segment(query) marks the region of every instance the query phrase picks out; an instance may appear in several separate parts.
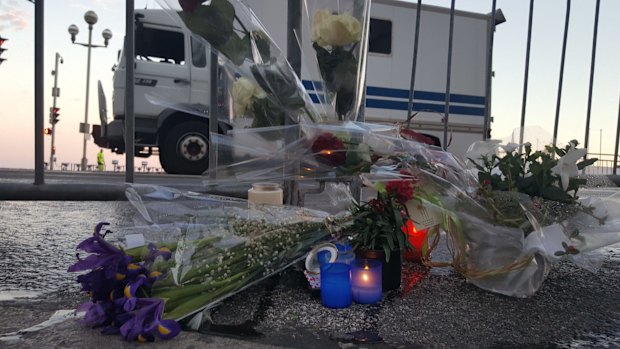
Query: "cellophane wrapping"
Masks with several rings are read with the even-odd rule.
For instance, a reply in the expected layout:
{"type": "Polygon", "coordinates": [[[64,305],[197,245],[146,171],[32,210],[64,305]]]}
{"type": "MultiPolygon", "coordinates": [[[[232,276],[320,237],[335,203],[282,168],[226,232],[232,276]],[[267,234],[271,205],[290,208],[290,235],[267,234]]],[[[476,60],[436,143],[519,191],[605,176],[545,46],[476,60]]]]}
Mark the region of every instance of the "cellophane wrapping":
{"type": "Polygon", "coordinates": [[[186,192],[164,187],[145,185],[132,185],[127,188],[127,196],[137,212],[134,227],[118,228],[114,231],[120,234],[125,252],[134,258],[134,262],[141,262],[148,253],[150,244],[170,249],[172,256],[170,260],[157,259],[146,267],[151,271],[162,272],[165,276],[152,285],[149,297],[165,299],[165,318],[178,320],[215,305],[242,290],[284,269],[304,257],[314,244],[330,235],[324,220],[329,216],[324,212],[289,206],[249,205],[245,200],[186,192]]]}

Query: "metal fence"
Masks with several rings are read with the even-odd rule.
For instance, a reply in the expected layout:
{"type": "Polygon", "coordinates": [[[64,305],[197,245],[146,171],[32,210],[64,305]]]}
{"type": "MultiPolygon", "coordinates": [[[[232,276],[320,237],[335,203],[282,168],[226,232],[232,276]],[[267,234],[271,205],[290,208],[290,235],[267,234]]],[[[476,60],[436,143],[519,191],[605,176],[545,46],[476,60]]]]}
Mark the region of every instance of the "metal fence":
{"type": "MultiPolygon", "coordinates": [[[[34,184],[43,184],[45,165],[43,145],[44,115],[43,85],[44,73],[43,68],[44,0],[36,0],[35,5],[35,70],[35,121],[34,125],[35,139],[35,173],[34,184]]],[[[127,69],[126,80],[126,136],[126,149],[133,149],[135,143],[133,101],[133,65],[129,64],[127,69]]],[[[592,59],[590,63],[590,80],[589,85],[587,119],[585,129],[589,130],[590,117],[591,111],[593,78],[595,69],[599,20],[600,0],[591,3],[595,8],[594,28],[592,42],[592,59]]],[[[524,55],[526,62],[523,83],[521,127],[525,126],[525,109],[527,100],[528,80],[528,71],[529,67],[532,19],[534,14],[534,0],[529,1],[529,22],[522,25],[528,25],[527,49],[524,55]]],[[[125,53],[128,57],[127,61],[132,61],[134,56],[134,0],[126,0],[126,42],[125,53]]],[[[618,158],[618,144],[620,140],[620,127],[617,127],[614,154],[599,161],[591,170],[601,174],[615,174],[617,170],[613,160],[618,158]]],[[[571,0],[567,0],[565,9],[559,15],[566,18],[564,33],[564,44],[562,50],[562,68],[566,46],[570,13],[571,0]]],[[[134,182],[134,152],[128,151],[126,157],[126,182],[134,182]]],[[[450,76],[451,60],[448,56],[448,73],[446,87],[446,111],[449,111],[450,99],[450,76]]],[[[451,18],[450,33],[451,39],[454,31],[453,24],[456,0],[451,0],[450,13],[451,18]]],[[[557,109],[559,112],[563,73],[563,68],[559,76],[559,94],[557,102],[557,109]]],[[[493,29],[488,39],[491,44],[489,48],[489,57],[491,62],[492,57],[493,29]]],[[[488,0],[489,11],[495,11],[496,5],[496,0],[488,0]]],[[[485,114],[487,127],[490,116],[490,103],[485,114]]],[[[444,143],[447,136],[448,129],[444,126],[444,143]]],[[[415,59],[412,63],[413,69],[412,75],[415,76],[415,59]]],[[[557,132],[557,122],[560,115],[556,115],[556,123],[554,133],[557,132]]],[[[588,133],[585,137],[585,147],[588,147],[588,133]]],[[[452,39],[449,43],[449,52],[452,48],[452,39]]],[[[449,115],[445,115],[445,121],[447,125],[449,115]]],[[[420,30],[415,31],[416,41],[420,30]]],[[[422,0],[418,0],[418,5],[424,5],[422,0]]],[[[418,20],[425,21],[422,17],[418,16],[418,20]]],[[[290,3],[302,0],[289,0],[290,3]]],[[[516,56],[522,54],[515,51],[516,56]]],[[[620,116],[617,122],[620,126],[620,116]]],[[[491,22],[494,30],[494,21],[491,22]]],[[[295,23],[289,23],[289,27],[295,23]]],[[[488,67],[490,73],[492,67],[488,67]]]]}

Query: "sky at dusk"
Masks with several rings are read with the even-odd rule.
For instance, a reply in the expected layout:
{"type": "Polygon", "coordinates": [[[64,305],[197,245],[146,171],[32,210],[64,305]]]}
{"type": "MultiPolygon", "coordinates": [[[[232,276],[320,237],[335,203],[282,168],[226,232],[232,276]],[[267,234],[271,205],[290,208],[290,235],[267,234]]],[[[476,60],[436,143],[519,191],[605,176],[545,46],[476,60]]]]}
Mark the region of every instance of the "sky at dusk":
{"type": "MultiPolygon", "coordinates": [[[[79,123],[84,121],[87,48],[72,44],[66,27],[75,24],[81,29],[76,41],[86,43],[88,31],[82,15],[88,10],[94,10],[99,15],[99,21],[93,28],[93,44],[103,45],[102,30],[109,27],[113,34],[109,47],[93,49],[91,75],[89,123],[99,124],[96,82],[101,79],[108,98],[108,109],[111,111],[112,71],[124,34],[124,0],[47,0],[45,4],[45,127],[48,127],[48,110],[52,103],[51,91],[53,80],[54,55],[58,51],[65,61],[59,68],[59,84],[62,92],[57,104],[61,109],[60,121],[56,128],[56,145],[58,162],[78,163],[82,155],[82,134],[78,134],[79,123]]],[[[8,49],[1,57],[8,59],[0,67],[0,168],[34,168],[34,5],[27,0],[0,0],[0,35],[9,39],[3,46],[8,49]]],[[[529,1],[499,0],[498,4],[507,19],[496,30],[493,67],[495,74],[492,97],[493,138],[506,138],[520,125],[529,1]]],[[[566,1],[561,0],[536,1],[534,20],[526,120],[526,127],[538,127],[552,135],[555,114],[559,69],[566,1]]],[[[620,42],[616,39],[620,24],[615,17],[620,11],[620,1],[602,0],[601,6],[590,136],[590,153],[613,153],[617,121],[620,85],[620,42]]],[[[591,0],[572,1],[571,21],[563,90],[559,138],[565,141],[576,139],[583,143],[584,138],[595,2],[591,0]]],[[[491,0],[456,0],[457,9],[482,13],[491,12],[491,0]]],[[[87,157],[92,165],[99,149],[93,142],[89,140],[87,157]]],[[[156,7],[156,0],[136,0],[136,8],[156,7]]],[[[422,3],[450,7],[450,0],[427,0],[422,3]]],[[[124,165],[124,157],[114,156],[106,149],[106,160],[109,165],[114,158],[124,165]]],[[[50,137],[45,137],[45,160],[49,160],[50,137]]],[[[159,166],[158,158],[149,159],[150,166],[159,166]]],[[[139,158],[135,161],[138,167],[143,159],[139,158]]]]}

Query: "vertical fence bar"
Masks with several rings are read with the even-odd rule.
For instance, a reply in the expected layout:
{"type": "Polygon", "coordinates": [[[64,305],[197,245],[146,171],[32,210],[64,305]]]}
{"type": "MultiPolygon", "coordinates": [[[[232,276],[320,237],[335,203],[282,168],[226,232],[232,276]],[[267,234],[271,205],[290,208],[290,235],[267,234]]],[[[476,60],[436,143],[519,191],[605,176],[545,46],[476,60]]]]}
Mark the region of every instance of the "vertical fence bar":
{"type": "Polygon", "coordinates": [[[526,54],[525,70],[524,77],[524,83],[522,105],[522,111],[520,127],[520,133],[519,144],[524,144],[524,131],[526,111],[527,95],[529,75],[530,52],[531,44],[531,36],[533,20],[534,0],[530,0],[528,31],[527,39],[526,54]]]}
{"type": "Polygon", "coordinates": [[[489,139],[489,129],[491,117],[491,104],[492,82],[493,66],[492,68],[493,57],[494,35],[496,27],[496,0],[492,0],[492,7],[490,23],[490,30],[487,45],[487,69],[486,84],[485,115],[483,129],[483,140],[489,139]]]}
{"type": "Polygon", "coordinates": [[[125,88],[125,148],[126,154],[125,158],[126,162],[125,182],[130,183],[134,183],[134,162],[135,140],[134,82],[135,54],[135,43],[134,20],[134,0],[126,0],[126,26],[125,49],[125,88]]]}
{"type": "Polygon", "coordinates": [[[218,152],[212,141],[213,139],[213,135],[217,134],[219,130],[218,128],[220,112],[218,106],[218,99],[217,101],[218,91],[219,71],[218,55],[217,51],[212,47],[210,49],[210,55],[209,62],[210,60],[209,104],[209,126],[210,142],[208,154],[209,154],[209,179],[213,181],[217,179],[218,156],[218,152]]]}
{"type": "Polygon", "coordinates": [[[407,113],[406,117],[407,123],[407,128],[410,128],[412,118],[413,106],[413,102],[415,90],[415,81],[417,66],[418,46],[419,42],[420,26],[421,15],[422,7],[421,9],[422,0],[418,0],[416,10],[416,24],[415,28],[413,53],[412,62],[412,68],[411,75],[409,96],[407,113]]]}
{"type": "Polygon", "coordinates": [[[455,4],[455,0],[451,0],[450,19],[449,35],[448,52],[447,70],[446,81],[445,107],[444,114],[444,126],[443,145],[444,151],[448,146],[448,127],[449,119],[450,97],[450,91],[452,60],[453,39],[454,29],[454,20],[455,4]]]}
{"type": "MultiPolygon", "coordinates": [[[[597,42],[598,26],[599,20],[600,0],[596,0],[595,18],[594,23],[593,38],[592,51],[590,73],[589,90],[587,108],[586,122],[585,129],[585,135],[584,148],[588,149],[589,143],[589,133],[591,114],[592,99],[595,65],[597,42]]],[[[587,158],[587,154],[584,155],[584,159],[587,158]]]]}
{"type": "Polygon", "coordinates": [[[35,3],[35,41],[34,45],[35,57],[35,69],[34,73],[35,81],[35,108],[34,112],[35,118],[34,123],[35,157],[35,173],[34,184],[39,185],[44,184],[44,129],[44,39],[44,0],[37,0],[35,3]]]}
{"type": "Polygon", "coordinates": [[[557,141],[557,137],[558,133],[560,112],[562,91],[566,51],[568,34],[570,14],[571,4],[571,0],[567,0],[566,9],[565,26],[564,30],[562,51],[561,58],[559,77],[558,93],[557,98],[555,120],[554,124],[553,143],[555,145],[557,141]]]}
{"type": "MultiPolygon", "coordinates": [[[[301,40],[301,17],[302,13],[301,0],[288,0],[287,3],[287,58],[296,74],[301,79],[302,54],[297,39],[301,40]]],[[[300,205],[299,187],[297,182],[294,178],[293,180],[284,180],[284,199],[286,204],[293,205],[300,205]]],[[[296,177],[300,172],[300,161],[288,161],[284,166],[286,175],[294,174],[296,177]]],[[[289,143],[299,140],[300,134],[287,133],[286,142],[289,143]]],[[[284,119],[287,126],[296,123],[288,117],[284,119]]]]}
{"type": "Polygon", "coordinates": [[[613,168],[612,172],[614,176],[617,174],[618,160],[618,155],[619,150],[618,150],[620,143],[620,102],[619,104],[618,113],[618,117],[616,133],[615,146],[614,150],[613,165],[612,164],[613,168]]]}

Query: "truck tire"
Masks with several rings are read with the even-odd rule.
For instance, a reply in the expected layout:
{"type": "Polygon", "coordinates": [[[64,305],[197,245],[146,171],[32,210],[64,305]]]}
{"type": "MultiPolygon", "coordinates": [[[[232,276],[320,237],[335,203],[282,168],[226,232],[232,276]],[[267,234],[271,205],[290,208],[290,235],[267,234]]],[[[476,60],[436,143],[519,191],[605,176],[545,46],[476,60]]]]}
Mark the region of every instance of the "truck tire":
{"type": "Polygon", "coordinates": [[[208,169],[209,163],[209,148],[208,125],[204,123],[195,121],[189,121],[174,126],[164,137],[159,146],[160,150],[160,163],[167,174],[182,174],[199,175],[203,173],[208,169]]]}

